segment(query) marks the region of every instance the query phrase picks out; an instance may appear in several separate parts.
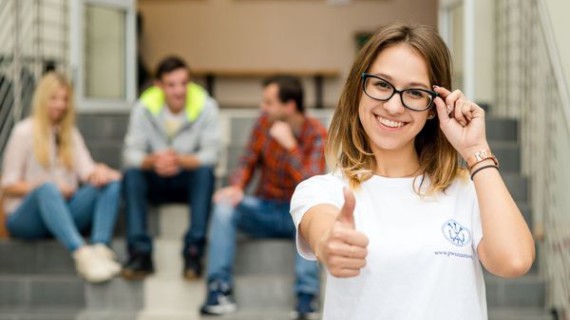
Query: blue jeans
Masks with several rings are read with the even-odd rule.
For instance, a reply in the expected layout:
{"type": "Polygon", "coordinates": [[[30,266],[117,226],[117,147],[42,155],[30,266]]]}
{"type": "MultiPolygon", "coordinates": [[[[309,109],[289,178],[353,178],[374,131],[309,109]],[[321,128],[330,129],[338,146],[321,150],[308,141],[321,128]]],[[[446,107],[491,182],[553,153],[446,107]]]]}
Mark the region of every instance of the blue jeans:
{"type": "MultiPolygon", "coordinates": [[[[208,260],[208,269],[207,274],[208,282],[221,281],[232,285],[232,269],[236,247],[236,233],[238,229],[255,237],[276,238],[295,238],[296,229],[289,213],[290,209],[290,203],[265,200],[249,196],[245,196],[241,203],[234,208],[229,204],[216,204],[214,208],[209,237],[208,260]]],[[[316,295],[319,291],[319,272],[317,263],[303,258],[297,253],[295,263],[295,274],[296,278],[295,289],[296,294],[303,293],[316,295]]]]}
{"type": "Polygon", "coordinates": [[[205,241],[208,219],[211,208],[211,202],[214,184],[213,167],[205,166],[193,170],[181,171],[177,176],[164,178],[151,171],[136,169],[128,169],[124,176],[124,187],[127,219],[127,240],[128,250],[131,255],[138,254],[152,254],[152,240],[147,230],[148,201],[158,204],[175,202],[188,203],[190,218],[190,225],[184,237],[183,255],[187,255],[192,248],[201,257],[205,241]]]}
{"type": "Polygon", "coordinates": [[[109,245],[111,240],[116,220],[120,196],[120,182],[114,181],[101,188],[97,188],[90,185],[86,185],[77,190],[67,202],[54,183],[46,183],[36,188],[26,196],[20,206],[8,217],[7,226],[12,237],[30,239],[39,239],[53,236],[63,244],[69,251],[73,251],[85,244],[80,232],[86,231],[91,224],[91,243],[100,243],[109,245]]]}

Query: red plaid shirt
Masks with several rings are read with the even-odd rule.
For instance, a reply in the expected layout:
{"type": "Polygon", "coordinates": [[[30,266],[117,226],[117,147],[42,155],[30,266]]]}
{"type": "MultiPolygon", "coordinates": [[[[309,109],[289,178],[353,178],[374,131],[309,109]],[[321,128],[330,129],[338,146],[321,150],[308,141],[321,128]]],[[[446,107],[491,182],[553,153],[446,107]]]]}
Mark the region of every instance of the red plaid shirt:
{"type": "Polygon", "coordinates": [[[269,130],[272,124],[266,115],[263,115],[256,120],[245,154],[240,158],[239,166],[230,179],[230,184],[244,189],[250,181],[256,168],[261,170],[260,182],[256,192],[256,196],[268,200],[290,201],[295,188],[300,182],[312,176],[324,173],[326,168],[324,153],[324,148],[327,130],[319,121],[313,118],[306,117],[297,140],[298,146],[291,150],[287,150],[269,135],[269,130]]]}

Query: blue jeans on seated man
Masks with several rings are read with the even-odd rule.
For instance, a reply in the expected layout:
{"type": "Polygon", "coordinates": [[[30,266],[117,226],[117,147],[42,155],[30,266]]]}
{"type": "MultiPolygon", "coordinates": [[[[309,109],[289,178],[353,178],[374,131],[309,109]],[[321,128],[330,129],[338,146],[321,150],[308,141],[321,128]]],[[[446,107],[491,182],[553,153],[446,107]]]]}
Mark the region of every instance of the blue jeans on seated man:
{"type": "Polygon", "coordinates": [[[85,244],[80,232],[86,231],[91,225],[90,242],[94,244],[102,244],[109,245],[111,240],[116,220],[120,196],[120,182],[115,181],[101,188],[97,188],[90,185],[83,186],[77,190],[69,200],[64,199],[57,186],[52,183],[46,183],[36,188],[23,198],[23,203],[7,218],[7,227],[13,237],[27,239],[40,239],[53,236],[62,243],[70,252],[74,251],[85,244]]]}
{"type": "MultiPolygon", "coordinates": [[[[233,284],[232,275],[232,270],[236,248],[236,232],[239,230],[254,237],[265,238],[284,238],[295,239],[296,229],[290,215],[290,202],[266,200],[250,196],[246,196],[235,208],[228,204],[215,204],[210,229],[209,237],[207,278],[210,291],[223,288],[230,292],[233,284]]],[[[295,274],[296,278],[294,290],[298,297],[303,294],[307,294],[311,296],[317,296],[320,290],[319,268],[315,261],[308,261],[296,253],[295,268],[295,274]]],[[[208,304],[212,304],[211,297],[207,297],[207,301],[202,309],[202,313],[218,313],[216,308],[208,308],[208,304]]],[[[236,309],[233,305],[230,309],[220,310],[219,314],[230,312],[236,309]]]]}
{"type": "Polygon", "coordinates": [[[189,207],[190,225],[184,237],[183,255],[194,254],[198,256],[202,256],[204,246],[214,184],[213,167],[204,166],[196,169],[183,171],[172,177],[162,177],[151,171],[136,169],[128,169],[124,176],[124,186],[126,209],[127,238],[129,255],[134,255],[138,254],[151,255],[152,251],[152,240],[147,230],[148,201],[155,204],[174,203],[187,203],[189,207]]]}

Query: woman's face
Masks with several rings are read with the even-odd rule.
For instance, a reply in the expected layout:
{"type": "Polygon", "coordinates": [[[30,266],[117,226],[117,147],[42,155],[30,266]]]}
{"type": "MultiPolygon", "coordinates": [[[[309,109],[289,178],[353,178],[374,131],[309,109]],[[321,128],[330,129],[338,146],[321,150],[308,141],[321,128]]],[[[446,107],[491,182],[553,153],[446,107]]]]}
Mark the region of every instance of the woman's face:
{"type": "Polygon", "coordinates": [[[63,86],[59,86],[57,89],[53,91],[49,98],[47,107],[47,111],[49,119],[52,124],[56,124],[60,122],[64,117],[67,110],[68,94],[67,89],[63,86]]]}
{"type": "MultiPolygon", "coordinates": [[[[371,149],[374,153],[392,151],[414,151],[414,141],[416,136],[425,125],[429,113],[435,111],[431,109],[424,111],[415,111],[405,108],[402,102],[400,94],[396,92],[388,101],[380,101],[372,99],[362,91],[359,107],[359,117],[362,125],[369,139],[371,149]]],[[[380,52],[366,73],[378,76],[392,84],[398,90],[417,88],[431,90],[427,66],[423,58],[413,48],[406,44],[399,44],[387,48],[380,52]]],[[[381,82],[374,85],[384,86],[386,84],[381,82]]]]}

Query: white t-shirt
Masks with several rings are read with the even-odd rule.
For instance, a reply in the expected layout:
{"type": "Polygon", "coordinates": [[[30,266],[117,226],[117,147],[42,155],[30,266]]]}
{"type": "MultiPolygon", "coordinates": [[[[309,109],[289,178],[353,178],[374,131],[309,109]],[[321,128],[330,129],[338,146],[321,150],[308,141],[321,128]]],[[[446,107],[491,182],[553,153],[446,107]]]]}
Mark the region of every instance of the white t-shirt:
{"type": "Polygon", "coordinates": [[[173,113],[168,107],[164,108],[165,122],[165,128],[168,138],[174,137],[184,123],[186,118],[186,112],[183,110],[177,113],[173,113]]]}
{"type": "MultiPolygon", "coordinates": [[[[389,178],[375,176],[363,183],[355,193],[356,204],[354,214],[356,229],[366,234],[369,239],[367,262],[359,276],[351,278],[337,278],[327,274],[323,320],[416,320],[420,319],[449,320],[476,320],[487,319],[487,312],[484,279],[476,249],[482,237],[479,209],[474,186],[470,180],[457,178],[443,193],[429,197],[420,197],[413,189],[414,178],[389,178]]],[[[328,174],[310,178],[298,185],[291,201],[291,213],[297,227],[305,213],[313,206],[325,203],[341,208],[344,202],[342,190],[348,183],[338,174],[328,174]]],[[[301,255],[310,260],[316,258],[307,243],[297,235],[297,246],[301,255]]],[[[429,183],[426,178],[422,189],[429,183]]]]}

